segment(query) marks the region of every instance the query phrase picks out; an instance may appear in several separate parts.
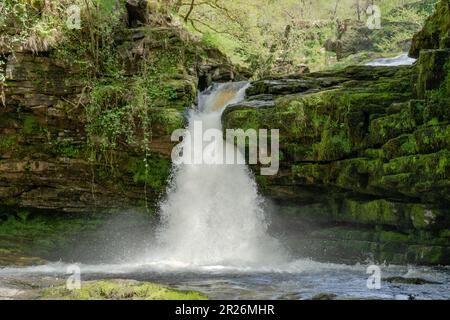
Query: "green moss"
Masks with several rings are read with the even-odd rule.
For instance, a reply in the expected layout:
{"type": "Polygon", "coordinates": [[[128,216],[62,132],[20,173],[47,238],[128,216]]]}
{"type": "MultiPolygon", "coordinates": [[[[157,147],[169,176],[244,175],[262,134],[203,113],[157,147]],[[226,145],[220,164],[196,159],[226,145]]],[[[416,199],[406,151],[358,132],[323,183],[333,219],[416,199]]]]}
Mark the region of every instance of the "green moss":
{"type": "Polygon", "coordinates": [[[450,48],[450,39],[448,35],[450,28],[450,8],[447,0],[440,0],[436,6],[434,13],[427,19],[421,32],[417,33],[413,38],[412,45],[409,52],[411,56],[418,58],[421,50],[427,49],[450,48]]]}
{"type": "Polygon", "coordinates": [[[37,257],[30,256],[14,252],[14,250],[0,249],[0,266],[9,266],[24,267],[45,264],[46,262],[44,259],[37,257]]]}
{"type": "Polygon", "coordinates": [[[71,145],[66,145],[68,146],[63,146],[58,149],[58,151],[61,155],[65,157],[74,158],[78,156],[80,152],[80,151],[79,147],[71,145]]]}
{"type": "Polygon", "coordinates": [[[380,231],[379,234],[379,241],[383,243],[408,243],[409,241],[409,236],[406,234],[401,233],[393,231],[380,231]]]}
{"type": "Polygon", "coordinates": [[[336,130],[329,129],[325,129],[322,133],[322,137],[320,142],[318,144],[314,144],[312,148],[314,155],[314,159],[320,161],[329,161],[336,160],[344,158],[350,154],[352,150],[352,146],[351,143],[344,132],[337,130],[337,134],[332,132],[336,130]]]}
{"type": "Polygon", "coordinates": [[[52,144],[52,151],[61,156],[69,158],[76,158],[82,155],[84,150],[84,146],[76,144],[74,144],[69,140],[57,140],[56,142],[52,144]]]}
{"type": "Polygon", "coordinates": [[[411,217],[414,227],[418,229],[429,229],[435,227],[438,220],[439,222],[438,217],[443,214],[438,210],[425,205],[420,204],[416,204],[411,206],[411,217]]]}
{"type": "Polygon", "coordinates": [[[450,262],[450,248],[446,247],[436,246],[432,246],[414,245],[408,247],[407,255],[407,259],[409,263],[425,264],[432,265],[448,265],[450,262]]]}
{"type": "Polygon", "coordinates": [[[94,230],[104,218],[98,215],[94,216],[65,216],[53,217],[46,215],[32,214],[26,211],[16,211],[13,215],[12,213],[6,214],[4,210],[0,216],[0,248],[7,249],[14,253],[19,255],[28,254],[46,257],[54,250],[63,248],[70,243],[75,235],[88,230],[94,230]]]}
{"type": "Polygon", "coordinates": [[[19,136],[15,134],[11,134],[9,135],[0,135],[0,152],[5,152],[10,151],[16,149],[19,140],[19,136]]]}
{"type": "Polygon", "coordinates": [[[164,158],[154,157],[150,157],[146,158],[140,159],[135,159],[130,162],[129,167],[129,171],[133,174],[133,178],[134,182],[145,185],[157,192],[161,192],[164,191],[170,172],[171,165],[169,160],[164,158]]]}
{"type": "MultiPolygon", "coordinates": [[[[249,94],[260,94],[277,90],[298,92],[303,90],[307,93],[284,94],[276,97],[274,108],[250,108],[242,106],[232,107],[225,111],[222,118],[224,128],[270,128],[280,129],[280,151],[285,156],[284,161],[290,164],[297,161],[334,161],[347,158],[358,152],[366,157],[365,150],[370,147],[376,148],[404,132],[414,131],[416,124],[408,103],[404,103],[404,110],[395,114],[386,116],[387,109],[394,103],[405,101],[411,97],[409,82],[411,70],[405,68],[393,69],[352,67],[339,72],[327,74],[322,78],[314,74],[306,76],[291,84],[283,82],[257,81],[249,90],[249,94]],[[327,79],[332,83],[341,84],[341,87],[317,91],[307,91],[310,88],[318,88],[322,85],[327,85],[327,79]],[[339,81],[333,77],[341,76],[339,81]]],[[[412,140],[401,147],[403,154],[413,154],[412,140]]],[[[369,158],[384,158],[384,156],[372,154],[369,158]]]]}
{"type": "Polygon", "coordinates": [[[28,135],[35,133],[36,131],[40,129],[39,123],[34,115],[25,115],[23,121],[23,126],[22,130],[23,134],[28,135]]]}
{"type": "Polygon", "coordinates": [[[369,139],[373,144],[377,145],[385,143],[389,140],[398,136],[403,133],[411,132],[416,126],[414,119],[409,112],[409,110],[405,108],[402,112],[396,114],[390,115],[375,119],[371,121],[369,131],[370,136],[369,139]]]}
{"type": "Polygon", "coordinates": [[[396,158],[383,165],[383,170],[385,175],[390,175],[402,173],[417,173],[419,176],[432,178],[433,177],[445,179],[447,177],[450,164],[450,151],[445,149],[436,153],[421,155],[408,156],[396,158]]]}
{"type": "Polygon", "coordinates": [[[82,282],[81,289],[69,290],[64,286],[42,289],[40,299],[49,300],[57,299],[60,300],[207,300],[206,296],[198,292],[190,291],[175,290],[165,286],[146,282],[140,282],[129,280],[101,280],[97,281],[88,281],[82,282]]]}
{"type": "Polygon", "coordinates": [[[421,155],[413,155],[395,158],[385,163],[383,159],[354,158],[325,164],[305,164],[292,166],[292,172],[296,181],[308,184],[324,184],[358,192],[386,197],[390,195],[394,197],[402,195],[419,198],[427,202],[440,202],[449,198],[448,191],[450,184],[448,178],[450,167],[450,156],[448,151],[444,149],[436,153],[421,155]]]}
{"type": "Polygon", "coordinates": [[[450,48],[440,54],[445,56],[441,59],[444,61],[431,61],[436,65],[433,65],[433,69],[428,72],[434,72],[424,80],[425,82],[423,90],[430,90],[423,94],[427,96],[427,104],[424,113],[424,120],[429,121],[435,119],[439,122],[446,122],[450,121],[450,112],[448,107],[450,104],[450,64],[448,61],[450,58],[450,48]],[[441,66],[445,63],[445,66],[441,66]],[[439,87],[435,86],[439,85],[439,87]]]}
{"type": "Polygon", "coordinates": [[[174,130],[184,128],[186,124],[186,121],[182,114],[179,110],[171,108],[149,108],[149,118],[152,124],[152,129],[159,134],[164,135],[170,136],[174,130]]]}
{"type": "Polygon", "coordinates": [[[408,226],[410,224],[408,215],[407,217],[404,212],[401,205],[384,200],[380,200],[366,201],[364,202],[346,199],[341,212],[336,218],[342,220],[374,225],[408,226]]]}
{"type": "Polygon", "coordinates": [[[416,154],[418,148],[416,144],[416,141],[413,135],[409,134],[404,134],[390,140],[381,147],[384,151],[384,156],[388,159],[390,159],[403,156],[412,155],[416,154]]]}
{"type": "Polygon", "coordinates": [[[361,151],[360,152],[362,157],[372,159],[383,159],[386,157],[385,150],[381,149],[375,149],[369,148],[361,151]]]}
{"type": "Polygon", "coordinates": [[[292,166],[291,172],[295,178],[307,184],[327,184],[330,180],[329,173],[329,169],[327,165],[313,164],[301,164],[292,166]]]}
{"type": "Polygon", "coordinates": [[[267,190],[267,188],[269,185],[270,184],[269,179],[267,176],[256,176],[255,179],[258,185],[259,189],[259,191],[263,192],[267,190]]]}

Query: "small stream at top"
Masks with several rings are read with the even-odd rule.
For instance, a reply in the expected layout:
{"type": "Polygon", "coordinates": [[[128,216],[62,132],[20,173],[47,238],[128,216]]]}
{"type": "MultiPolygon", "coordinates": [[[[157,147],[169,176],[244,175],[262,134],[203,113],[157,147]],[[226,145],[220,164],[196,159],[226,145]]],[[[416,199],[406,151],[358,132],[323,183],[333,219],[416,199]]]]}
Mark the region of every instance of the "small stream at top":
{"type": "Polygon", "coordinates": [[[386,58],[381,58],[373,60],[365,64],[365,65],[370,66],[396,66],[411,65],[417,60],[409,57],[407,53],[405,53],[394,57],[386,58]]]}

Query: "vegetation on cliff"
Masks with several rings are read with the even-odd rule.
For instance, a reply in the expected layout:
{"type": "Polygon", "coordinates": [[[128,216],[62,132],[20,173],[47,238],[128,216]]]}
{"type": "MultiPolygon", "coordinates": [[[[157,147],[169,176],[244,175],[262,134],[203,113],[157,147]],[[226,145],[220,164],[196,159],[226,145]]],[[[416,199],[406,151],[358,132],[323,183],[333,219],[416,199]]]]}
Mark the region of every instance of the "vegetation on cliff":
{"type": "Polygon", "coordinates": [[[174,129],[184,127],[184,111],[195,102],[197,87],[203,88],[218,79],[230,80],[239,77],[225,55],[194,38],[186,31],[167,22],[162,10],[147,12],[153,19],[142,23],[125,1],[101,0],[57,2],[8,0],[1,9],[6,13],[0,24],[2,30],[0,42],[2,84],[3,122],[0,146],[4,168],[16,167],[16,176],[3,176],[8,182],[0,187],[0,197],[12,205],[24,205],[25,197],[32,201],[30,193],[41,192],[42,202],[33,207],[72,211],[89,210],[115,198],[113,193],[119,193],[118,202],[129,202],[130,193],[135,193],[132,202],[142,197],[138,202],[151,205],[165,188],[170,168],[169,157],[172,145],[169,138],[174,129]],[[72,185],[68,186],[58,182],[58,174],[44,182],[37,172],[59,172],[64,174],[72,185]],[[71,26],[69,5],[77,5],[80,10],[80,28],[71,26]],[[57,199],[56,194],[73,192],[72,205],[57,199]]]}
{"type": "Polygon", "coordinates": [[[299,252],[324,252],[324,256],[354,257],[358,252],[371,253],[371,258],[382,261],[415,262],[434,264],[448,264],[450,256],[450,244],[447,232],[450,223],[448,206],[450,199],[449,109],[448,90],[450,51],[447,42],[450,3],[446,0],[437,5],[435,14],[428,19],[422,32],[414,38],[412,48],[421,48],[418,61],[413,67],[350,67],[340,71],[316,73],[284,79],[254,81],[247,92],[253,105],[245,102],[224,112],[223,123],[225,128],[280,128],[280,148],[283,158],[281,171],[277,177],[264,178],[264,192],[274,196],[287,213],[294,213],[322,227],[322,232],[309,234],[316,240],[310,240],[300,248],[299,252]],[[349,235],[348,225],[364,226],[366,233],[349,235]],[[253,107],[259,99],[273,101],[273,106],[253,107]],[[348,239],[353,245],[342,246],[338,239],[348,239]],[[315,196],[317,189],[324,191],[326,196],[315,196]],[[336,224],[344,229],[334,229],[336,224]]]}
{"type": "Polygon", "coordinates": [[[258,1],[247,0],[229,1],[217,0],[199,1],[195,0],[183,2],[172,1],[167,4],[167,11],[174,13],[175,18],[180,14],[182,23],[193,32],[202,36],[205,41],[220,48],[232,58],[234,62],[247,64],[260,77],[275,73],[299,72],[305,64],[312,70],[338,67],[370,60],[376,57],[407,51],[411,38],[421,27],[425,18],[432,13],[436,0],[413,1],[391,1],[387,0],[369,1],[356,0],[318,1],[303,1],[287,0],[282,3],[270,0],[258,1]],[[377,5],[380,11],[382,29],[369,30],[366,26],[371,16],[367,11],[369,5],[377,5]]]}

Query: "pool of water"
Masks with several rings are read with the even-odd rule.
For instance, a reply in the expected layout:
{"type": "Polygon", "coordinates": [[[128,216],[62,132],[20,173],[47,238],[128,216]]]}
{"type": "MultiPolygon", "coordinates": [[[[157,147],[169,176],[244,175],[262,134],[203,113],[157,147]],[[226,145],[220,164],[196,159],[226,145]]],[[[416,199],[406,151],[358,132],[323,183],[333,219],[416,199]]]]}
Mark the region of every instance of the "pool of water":
{"type": "MultiPolygon", "coordinates": [[[[204,293],[211,299],[310,299],[319,293],[324,293],[336,295],[338,299],[450,299],[450,267],[380,266],[381,274],[381,289],[368,289],[367,281],[370,274],[366,273],[368,265],[351,265],[320,263],[309,260],[298,260],[281,266],[272,267],[202,266],[193,266],[170,263],[122,264],[111,264],[89,265],[79,264],[82,280],[113,279],[129,279],[152,282],[169,285],[177,289],[194,290],[204,293]],[[392,283],[385,280],[392,277],[419,278],[435,283],[419,284],[392,283]]],[[[60,282],[68,277],[66,273],[69,264],[59,262],[40,266],[20,268],[6,268],[0,269],[0,281],[33,281],[45,279],[50,284],[52,279],[60,282]]]]}

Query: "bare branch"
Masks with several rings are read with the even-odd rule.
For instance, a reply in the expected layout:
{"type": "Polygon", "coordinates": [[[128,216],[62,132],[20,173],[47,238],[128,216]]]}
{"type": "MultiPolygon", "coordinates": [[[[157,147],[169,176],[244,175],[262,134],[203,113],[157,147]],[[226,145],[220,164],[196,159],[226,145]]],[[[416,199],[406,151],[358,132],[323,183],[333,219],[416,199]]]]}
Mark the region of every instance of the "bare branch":
{"type": "Polygon", "coordinates": [[[192,12],[194,8],[195,2],[195,0],[192,0],[190,6],[190,7],[187,13],[184,18],[184,21],[187,22],[189,18],[189,17],[192,12]]]}

